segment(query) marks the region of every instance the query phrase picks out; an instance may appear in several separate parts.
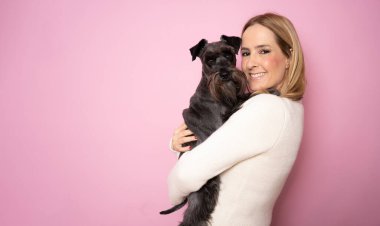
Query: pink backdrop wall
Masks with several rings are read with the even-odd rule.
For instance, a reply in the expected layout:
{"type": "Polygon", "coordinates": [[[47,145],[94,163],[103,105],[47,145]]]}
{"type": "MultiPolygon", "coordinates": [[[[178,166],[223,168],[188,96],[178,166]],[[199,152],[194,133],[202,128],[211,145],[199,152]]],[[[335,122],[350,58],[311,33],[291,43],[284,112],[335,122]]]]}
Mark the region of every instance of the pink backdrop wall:
{"type": "Polygon", "coordinates": [[[93,1],[1,0],[0,5],[0,226],[116,226],[175,225],[182,213],[165,216],[158,215],[159,211],[169,206],[166,183],[166,177],[176,158],[167,148],[169,139],[175,127],[181,123],[181,110],[186,107],[200,77],[200,62],[192,62],[188,49],[202,38],[214,41],[222,34],[239,35],[244,22],[251,16],[268,11],[278,12],[290,18],[298,30],[306,55],[308,87],[304,100],[305,110],[305,133],[299,157],[274,211],[273,226],[375,226],[380,225],[380,163],[380,140],[379,68],[380,50],[380,3],[376,1],[307,1],[295,0],[283,2],[273,0],[201,1],[115,1],[93,1]]]}

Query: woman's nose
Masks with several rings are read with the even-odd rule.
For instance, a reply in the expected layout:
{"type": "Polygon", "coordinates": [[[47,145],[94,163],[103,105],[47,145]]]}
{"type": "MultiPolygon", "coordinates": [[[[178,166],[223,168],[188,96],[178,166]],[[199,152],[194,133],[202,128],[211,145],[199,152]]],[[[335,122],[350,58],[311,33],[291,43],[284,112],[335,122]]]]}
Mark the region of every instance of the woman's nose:
{"type": "Polygon", "coordinates": [[[247,62],[247,67],[248,69],[252,69],[257,66],[258,66],[257,60],[252,55],[248,57],[247,62]]]}

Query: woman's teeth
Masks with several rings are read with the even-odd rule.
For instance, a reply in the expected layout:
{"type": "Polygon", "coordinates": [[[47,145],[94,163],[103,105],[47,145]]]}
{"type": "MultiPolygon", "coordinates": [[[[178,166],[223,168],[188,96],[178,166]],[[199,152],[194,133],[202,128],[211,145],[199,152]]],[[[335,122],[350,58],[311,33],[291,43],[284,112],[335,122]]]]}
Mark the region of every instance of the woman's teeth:
{"type": "Polygon", "coordinates": [[[253,78],[257,79],[263,77],[265,73],[263,72],[261,73],[250,73],[250,76],[253,78]]]}

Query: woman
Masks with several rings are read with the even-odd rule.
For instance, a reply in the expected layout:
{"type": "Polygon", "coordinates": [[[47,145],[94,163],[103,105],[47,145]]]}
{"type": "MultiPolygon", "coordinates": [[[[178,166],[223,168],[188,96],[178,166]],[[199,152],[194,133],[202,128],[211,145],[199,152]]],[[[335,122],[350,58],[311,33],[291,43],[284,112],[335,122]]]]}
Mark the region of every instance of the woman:
{"type": "MultiPolygon", "coordinates": [[[[181,203],[184,198],[204,185],[207,181],[219,174],[221,179],[220,191],[217,205],[212,215],[211,225],[245,225],[256,225],[261,226],[270,225],[274,204],[280,193],[296,158],[300,144],[303,130],[303,107],[300,101],[303,96],[305,86],[303,52],[295,30],[291,22],[285,17],[270,13],[251,18],[244,27],[242,33],[242,69],[248,78],[252,97],[215,132],[205,141],[189,152],[184,153],[170,173],[168,182],[170,199],[173,205],[181,203]],[[264,93],[268,88],[274,88],[281,92],[279,96],[264,93]]],[[[180,145],[196,139],[183,123],[176,131],[172,139],[172,148],[177,151],[188,151],[180,145]]]]}

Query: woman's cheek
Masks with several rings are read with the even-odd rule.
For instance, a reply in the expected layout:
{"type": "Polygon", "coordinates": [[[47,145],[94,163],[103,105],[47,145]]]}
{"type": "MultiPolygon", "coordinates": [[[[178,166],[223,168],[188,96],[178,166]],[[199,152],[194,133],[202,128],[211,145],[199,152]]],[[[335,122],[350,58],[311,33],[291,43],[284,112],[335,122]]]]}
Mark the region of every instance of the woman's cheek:
{"type": "Polygon", "coordinates": [[[268,69],[276,70],[280,68],[280,67],[285,61],[283,57],[279,57],[278,55],[271,55],[266,58],[266,60],[265,64],[268,69]]]}
{"type": "Polygon", "coordinates": [[[263,63],[267,69],[271,69],[272,67],[277,65],[278,63],[278,59],[274,56],[268,56],[263,63]]]}
{"type": "Polygon", "coordinates": [[[247,60],[243,58],[242,57],[241,64],[241,69],[242,69],[245,74],[246,72],[246,62],[247,60]]]}

